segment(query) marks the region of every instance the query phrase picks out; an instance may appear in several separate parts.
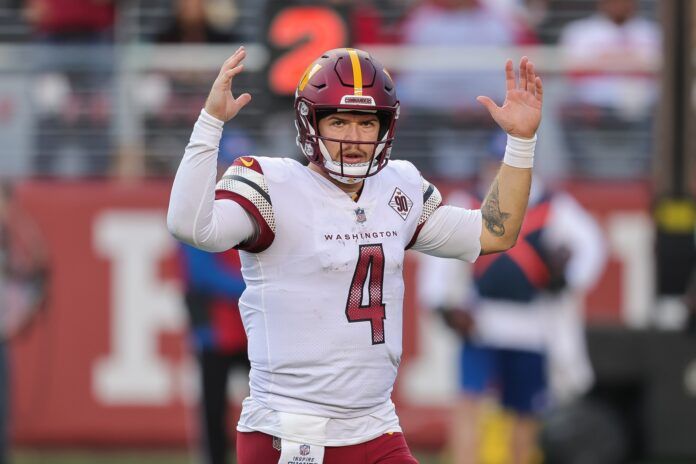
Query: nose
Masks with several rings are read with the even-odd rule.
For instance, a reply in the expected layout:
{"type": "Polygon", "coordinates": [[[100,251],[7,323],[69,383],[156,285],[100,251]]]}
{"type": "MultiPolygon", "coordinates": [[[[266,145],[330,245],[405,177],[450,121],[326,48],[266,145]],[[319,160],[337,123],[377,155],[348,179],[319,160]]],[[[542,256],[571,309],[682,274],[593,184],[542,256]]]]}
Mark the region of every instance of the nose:
{"type": "Polygon", "coordinates": [[[349,126],[348,132],[347,136],[348,140],[359,140],[360,134],[359,128],[359,124],[355,123],[351,123],[349,126]]]}

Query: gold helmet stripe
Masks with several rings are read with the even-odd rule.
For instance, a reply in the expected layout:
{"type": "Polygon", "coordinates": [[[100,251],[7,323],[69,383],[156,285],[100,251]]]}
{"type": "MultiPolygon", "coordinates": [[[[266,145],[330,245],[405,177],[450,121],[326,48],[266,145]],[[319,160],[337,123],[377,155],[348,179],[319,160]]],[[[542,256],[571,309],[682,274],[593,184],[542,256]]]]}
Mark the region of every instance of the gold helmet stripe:
{"type": "Polygon", "coordinates": [[[358,53],[355,49],[351,49],[347,49],[351,60],[354,82],[354,95],[358,96],[362,96],[363,88],[362,72],[361,69],[358,53]]]}
{"type": "Polygon", "coordinates": [[[321,68],[321,64],[313,64],[312,68],[308,67],[301,79],[298,87],[300,91],[304,90],[304,89],[311,78],[321,68]]]}

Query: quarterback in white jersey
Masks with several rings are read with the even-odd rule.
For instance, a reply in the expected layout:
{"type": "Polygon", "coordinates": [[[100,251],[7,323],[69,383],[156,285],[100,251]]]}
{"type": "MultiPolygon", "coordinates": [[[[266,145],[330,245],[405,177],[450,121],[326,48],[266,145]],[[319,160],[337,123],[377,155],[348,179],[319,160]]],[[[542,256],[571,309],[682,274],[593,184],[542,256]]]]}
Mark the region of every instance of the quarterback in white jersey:
{"type": "Polygon", "coordinates": [[[230,82],[241,70],[245,51],[241,48],[225,62],[195,127],[173,184],[167,226],[177,238],[209,251],[239,248],[246,287],[239,304],[249,343],[251,395],[245,400],[238,426],[237,452],[239,464],[305,462],[333,464],[379,463],[404,464],[416,462],[407,447],[390,397],[402,353],[403,266],[405,250],[410,248],[437,256],[474,261],[480,253],[503,251],[514,245],[527,204],[536,131],[541,118],[542,84],[526,57],[521,60],[519,80],[515,78],[511,60],[506,64],[507,98],[501,108],[486,97],[478,98],[508,135],[508,148],[499,174],[479,211],[441,205],[441,195],[410,162],[389,161],[399,107],[394,84],[388,72],[368,53],[353,49],[329,50],[308,67],[298,86],[295,103],[298,144],[310,163],[307,167],[289,158],[239,157],[216,184],[215,163],[223,125],[251,100],[249,93],[233,97],[230,82]]]}

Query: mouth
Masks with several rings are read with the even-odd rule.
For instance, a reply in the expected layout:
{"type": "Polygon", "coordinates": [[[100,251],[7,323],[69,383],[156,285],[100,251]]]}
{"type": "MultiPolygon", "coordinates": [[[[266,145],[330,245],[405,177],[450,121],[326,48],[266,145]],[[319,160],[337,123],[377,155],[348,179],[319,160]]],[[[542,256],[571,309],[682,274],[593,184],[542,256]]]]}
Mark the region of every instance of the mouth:
{"type": "Polygon", "coordinates": [[[354,164],[366,162],[366,156],[362,154],[358,153],[350,153],[346,154],[344,153],[342,157],[344,163],[350,164],[354,164]]]}

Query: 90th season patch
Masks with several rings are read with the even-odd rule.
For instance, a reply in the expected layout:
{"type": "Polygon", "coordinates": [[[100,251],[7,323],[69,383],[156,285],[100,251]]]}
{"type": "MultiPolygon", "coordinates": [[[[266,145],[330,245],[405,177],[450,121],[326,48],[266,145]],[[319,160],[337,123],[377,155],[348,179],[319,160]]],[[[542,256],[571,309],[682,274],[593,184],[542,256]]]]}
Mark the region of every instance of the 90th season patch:
{"type": "Polygon", "coordinates": [[[405,220],[409,214],[412,208],[413,204],[412,200],[402,191],[397,187],[394,191],[388,204],[395,211],[405,220]]]}

